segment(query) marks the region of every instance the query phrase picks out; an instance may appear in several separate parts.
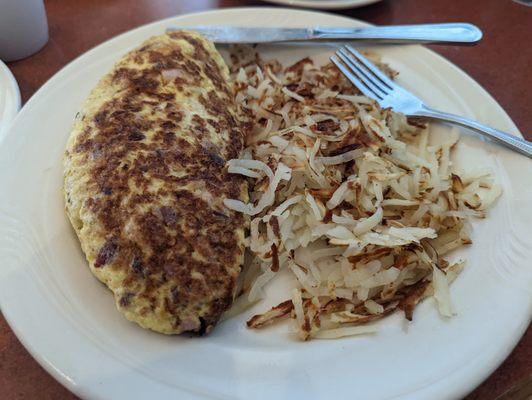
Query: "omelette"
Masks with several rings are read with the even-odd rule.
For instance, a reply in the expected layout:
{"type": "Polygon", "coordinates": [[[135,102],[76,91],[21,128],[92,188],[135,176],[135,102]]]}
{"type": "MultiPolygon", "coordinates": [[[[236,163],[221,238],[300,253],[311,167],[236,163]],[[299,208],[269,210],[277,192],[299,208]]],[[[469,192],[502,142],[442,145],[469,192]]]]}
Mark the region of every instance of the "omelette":
{"type": "Polygon", "coordinates": [[[235,102],[227,67],[213,44],[194,32],[176,31],[148,39],[138,48],[123,56],[92,91],[76,117],[64,157],[64,191],[67,214],[78,237],[92,273],[113,292],[118,310],[129,320],[149,329],[166,334],[189,332],[203,334],[210,331],[233,302],[237,279],[241,270],[244,254],[244,218],[226,208],[222,201],[227,198],[248,200],[246,180],[228,173],[225,166],[227,160],[239,157],[249,125],[235,102]]]}

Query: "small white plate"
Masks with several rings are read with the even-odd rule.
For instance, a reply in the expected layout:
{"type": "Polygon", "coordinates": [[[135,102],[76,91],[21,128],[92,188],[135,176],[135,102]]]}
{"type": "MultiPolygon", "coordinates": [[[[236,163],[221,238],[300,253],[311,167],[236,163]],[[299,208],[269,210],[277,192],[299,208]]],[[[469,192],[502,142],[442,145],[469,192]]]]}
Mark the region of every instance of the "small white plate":
{"type": "Polygon", "coordinates": [[[382,0],[264,0],[271,3],[285,5],[295,7],[309,8],[316,9],[344,9],[361,7],[367,5],[375,3],[382,0]]]}
{"type": "MultiPolygon", "coordinates": [[[[116,311],[112,294],[91,275],[78,241],[65,216],[62,194],[62,156],[75,114],[93,86],[120,56],[152,35],[163,33],[167,26],[221,25],[294,27],[324,25],[335,26],[360,26],[364,23],[335,15],[279,8],[246,8],[217,10],[167,19],[127,32],[87,52],[60,71],[32,97],[17,116],[0,149],[0,306],[11,327],[36,360],[64,385],[81,397],[100,399],[252,398],[257,399],[454,399],[462,397],[488,376],[508,355],[530,322],[532,311],[532,247],[530,240],[532,189],[532,163],[524,157],[465,133],[456,151],[456,163],[466,168],[490,167],[505,192],[486,219],[473,222],[473,244],[455,255],[468,259],[466,268],[451,287],[451,296],[458,314],[449,320],[441,319],[431,298],[417,307],[412,324],[397,313],[379,322],[378,335],[302,343],[289,336],[290,324],[280,324],[258,332],[246,329],[245,321],[254,313],[264,310],[281,297],[282,278],[267,287],[267,298],[252,309],[219,324],[211,334],[204,338],[171,337],[147,331],[127,321],[116,311]]],[[[400,73],[399,82],[437,108],[471,117],[500,129],[520,135],[513,122],[491,96],[462,71],[438,55],[420,46],[385,46],[371,48],[400,73]]],[[[335,49],[324,46],[279,45],[258,47],[264,58],[276,57],[287,64],[309,55],[319,63],[326,62],[335,49]]],[[[438,125],[434,129],[445,135],[450,128],[438,125]]]]}
{"type": "Polygon", "coordinates": [[[20,109],[21,103],[19,88],[15,78],[7,66],[0,60],[0,141],[1,141],[7,129],[8,124],[13,120],[20,109]]]}

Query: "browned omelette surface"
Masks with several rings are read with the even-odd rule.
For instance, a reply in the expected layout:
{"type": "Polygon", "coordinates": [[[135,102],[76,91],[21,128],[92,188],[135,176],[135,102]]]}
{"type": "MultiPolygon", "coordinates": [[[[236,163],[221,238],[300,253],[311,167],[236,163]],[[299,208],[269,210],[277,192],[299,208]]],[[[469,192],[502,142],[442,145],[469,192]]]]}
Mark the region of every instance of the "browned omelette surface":
{"type": "Polygon", "coordinates": [[[229,85],[227,68],[213,44],[192,32],[178,31],[149,39],[139,48],[125,55],[93,90],[77,117],[66,150],[64,187],[67,213],[78,236],[92,272],[114,292],[117,306],[126,317],[144,327],[163,333],[177,333],[188,331],[203,333],[211,329],[232,302],[237,278],[243,261],[243,217],[225,208],[223,201],[226,197],[247,200],[247,185],[240,177],[228,174],[224,166],[227,160],[238,157],[243,145],[245,125],[241,120],[229,85]]]}

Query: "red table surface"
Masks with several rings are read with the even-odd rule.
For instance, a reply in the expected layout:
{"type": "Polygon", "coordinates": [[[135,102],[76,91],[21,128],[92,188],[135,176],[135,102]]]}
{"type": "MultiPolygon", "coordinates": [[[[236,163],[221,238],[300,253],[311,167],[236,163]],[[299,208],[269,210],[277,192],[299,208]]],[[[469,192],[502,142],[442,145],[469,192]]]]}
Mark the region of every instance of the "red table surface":
{"type": "MultiPolygon", "coordinates": [[[[473,77],[501,104],[527,139],[532,141],[532,47],[529,42],[532,35],[532,7],[527,7],[508,0],[430,0],[384,0],[376,4],[357,9],[338,11],[338,13],[377,24],[397,24],[468,21],[477,25],[484,31],[484,40],[474,47],[430,46],[436,51],[457,65],[473,77]]],[[[143,24],[174,15],[224,7],[267,6],[267,3],[241,0],[140,0],[136,1],[120,0],[49,0],[44,2],[47,10],[50,30],[50,41],[40,52],[26,59],[8,64],[18,81],[24,104],[41,85],[66,64],[87,50],[116,35],[143,24]]],[[[77,399],[58,383],[34,361],[15,336],[2,316],[0,316],[0,399],[77,399]]],[[[529,327],[520,342],[503,364],[480,386],[465,399],[489,400],[498,398],[513,399],[531,399],[530,383],[532,379],[532,331],[529,327]],[[517,383],[524,383],[525,389],[517,393],[506,392],[517,383]]]]}

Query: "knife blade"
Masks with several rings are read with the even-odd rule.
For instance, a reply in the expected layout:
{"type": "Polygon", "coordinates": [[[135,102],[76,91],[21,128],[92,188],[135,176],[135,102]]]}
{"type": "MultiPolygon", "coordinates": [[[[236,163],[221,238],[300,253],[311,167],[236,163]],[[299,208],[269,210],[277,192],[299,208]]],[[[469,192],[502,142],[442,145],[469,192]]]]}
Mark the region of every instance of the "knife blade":
{"type": "Polygon", "coordinates": [[[168,27],[167,31],[186,29],[196,31],[216,43],[270,43],[281,42],[350,40],[387,43],[407,43],[474,44],[482,39],[482,31],[474,25],[467,23],[442,23],[438,24],[403,25],[347,28],[327,27],[289,28],[255,27],[218,26],[202,26],[184,27],[174,26],[168,27]]]}

